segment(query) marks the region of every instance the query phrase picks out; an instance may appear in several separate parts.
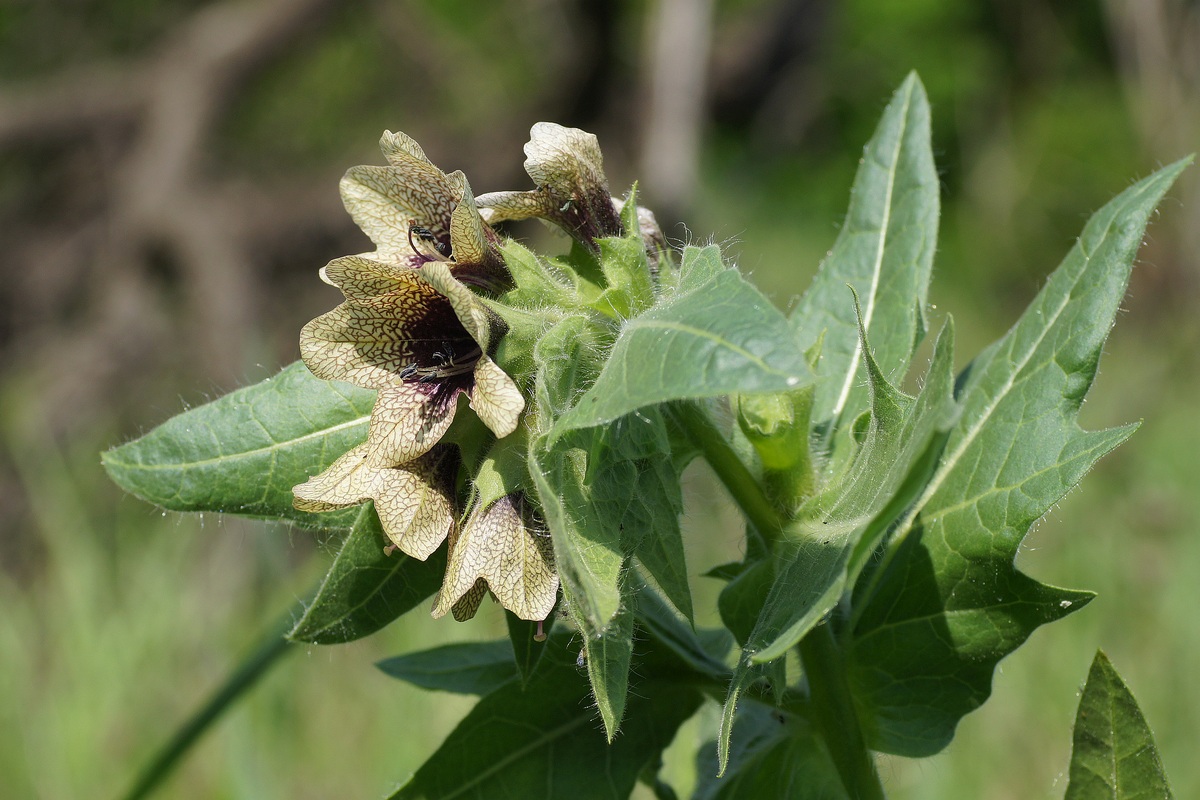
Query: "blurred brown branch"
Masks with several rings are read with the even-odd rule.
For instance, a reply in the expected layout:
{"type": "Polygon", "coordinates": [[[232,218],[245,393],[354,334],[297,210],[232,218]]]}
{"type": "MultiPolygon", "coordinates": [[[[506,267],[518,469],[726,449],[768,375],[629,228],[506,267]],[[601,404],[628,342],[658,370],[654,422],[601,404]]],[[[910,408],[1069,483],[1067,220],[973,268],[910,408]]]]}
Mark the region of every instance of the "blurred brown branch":
{"type": "Polygon", "coordinates": [[[13,290],[6,313],[25,342],[18,352],[5,353],[7,364],[32,374],[45,412],[60,425],[74,425],[125,379],[132,364],[166,358],[175,344],[196,371],[232,384],[246,368],[245,342],[256,311],[257,283],[264,269],[251,255],[257,243],[298,235],[306,227],[339,219],[336,197],[323,179],[319,188],[297,185],[251,190],[238,180],[220,175],[205,158],[213,131],[233,96],[261,69],[318,26],[335,3],[331,0],[235,0],[203,7],[170,33],[147,55],[124,62],[77,66],[0,94],[0,148],[53,147],[70,167],[54,191],[56,200],[34,224],[21,225],[8,236],[13,290]],[[180,288],[164,302],[161,275],[163,264],[180,288]],[[169,325],[164,313],[181,317],[183,326],[169,325]]]}

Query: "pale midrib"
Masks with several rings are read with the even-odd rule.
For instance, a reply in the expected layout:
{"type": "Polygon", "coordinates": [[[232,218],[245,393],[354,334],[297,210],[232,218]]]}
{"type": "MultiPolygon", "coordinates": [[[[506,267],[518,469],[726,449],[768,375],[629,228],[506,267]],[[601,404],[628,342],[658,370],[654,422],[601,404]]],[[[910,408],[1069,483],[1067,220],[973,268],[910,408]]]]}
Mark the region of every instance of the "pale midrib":
{"type": "MultiPolygon", "coordinates": [[[[957,503],[943,507],[923,520],[929,524],[959,511],[976,505],[993,496],[1015,490],[1021,486],[1059,469],[1074,462],[1100,458],[1106,451],[1103,446],[1097,446],[1082,451],[1067,459],[1046,466],[1030,473],[1015,484],[997,485],[980,492],[957,503]],[[1098,450],[1102,452],[1095,456],[1098,450]]],[[[1109,445],[1110,448],[1117,445],[1109,445]]]]}
{"type": "MultiPolygon", "coordinates": [[[[361,601],[346,609],[336,619],[305,635],[311,640],[335,628],[376,598],[387,584],[408,562],[407,556],[397,559],[391,559],[390,568],[384,576],[380,578],[372,590],[363,597],[361,601]]],[[[308,610],[295,627],[293,633],[302,629],[312,609],[319,607],[327,586],[333,578],[333,573],[338,565],[336,560],[308,610]]],[[[343,546],[343,552],[349,547],[355,534],[371,512],[372,507],[368,505],[363,507],[354,524],[354,531],[343,546]]]]}
{"type": "MultiPolygon", "coordinates": [[[[1122,217],[1124,208],[1115,211],[1103,230],[1097,237],[1090,253],[1084,248],[1082,238],[1077,245],[1083,261],[1076,274],[1069,280],[1070,286],[1064,293],[1059,305],[1046,320],[1036,339],[1027,347],[1020,360],[1008,374],[1002,389],[997,392],[954,449],[941,464],[925,489],[897,526],[881,565],[877,568],[866,596],[871,596],[882,575],[886,573],[891,560],[898,551],[899,545],[911,531],[913,523],[955,468],[960,459],[1015,384],[1018,377],[1033,357],[1071,300],[1073,290],[1085,274],[1093,257],[1107,239],[1114,221],[1122,217]]],[[[1000,341],[1003,342],[1016,335],[1016,328],[1020,326],[1023,315],[1014,328],[1000,341]]],[[[1034,300],[1035,304],[1040,300],[1040,296],[1034,300]]],[[[1136,202],[1133,197],[1128,203],[1136,202]]]]}
{"type": "Polygon", "coordinates": [[[113,466],[150,471],[155,470],[176,470],[190,468],[196,468],[264,455],[285,447],[293,446],[314,439],[323,437],[364,424],[370,419],[368,414],[340,424],[309,433],[302,436],[252,450],[195,461],[183,463],[144,463],[112,462],[113,466]]]}
{"type": "MultiPolygon", "coordinates": [[[[897,533],[895,541],[900,541],[907,533],[916,517],[937,491],[1000,404],[1011,390],[1016,381],[1071,301],[1072,291],[1086,273],[1093,256],[1107,240],[1114,222],[1123,216],[1124,209],[1135,202],[1137,198],[1130,198],[1126,205],[1114,213],[1088,254],[1080,241],[1079,250],[1083,261],[1053,314],[1048,316],[1037,338],[1030,344],[1015,368],[1009,372],[1002,390],[997,393],[940,468],[919,498],[896,529],[897,533]]],[[[1015,329],[1009,335],[1015,335],[1015,329]]]]}
{"type": "MultiPolygon", "coordinates": [[[[901,117],[905,122],[899,133],[889,169],[886,195],[888,199],[880,226],[880,233],[875,260],[872,271],[870,292],[867,297],[867,306],[863,313],[862,328],[869,332],[877,297],[892,210],[895,179],[899,169],[899,156],[907,129],[907,117],[912,96],[911,91],[905,99],[904,111],[901,117]]],[[[862,352],[862,336],[856,336],[854,351],[841,391],[832,411],[831,419],[836,420],[844,408],[856,376],[862,352]]]]}
{"type": "MultiPolygon", "coordinates": [[[[952,472],[964,453],[968,449],[1002,401],[1007,397],[1018,377],[1029,363],[1065,308],[1069,305],[1071,296],[1068,291],[1058,306],[1048,318],[1036,340],[1032,342],[1018,362],[1014,362],[1015,368],[1010,371],[1003,385],[966,433],[927,486],[917,502],[913,505],[897,529],[897,541],[907,533],[916,517],[952,472]]],[[[1080,271],[1081,275],[1086,270],[1086,263],[1080,271]]]]}

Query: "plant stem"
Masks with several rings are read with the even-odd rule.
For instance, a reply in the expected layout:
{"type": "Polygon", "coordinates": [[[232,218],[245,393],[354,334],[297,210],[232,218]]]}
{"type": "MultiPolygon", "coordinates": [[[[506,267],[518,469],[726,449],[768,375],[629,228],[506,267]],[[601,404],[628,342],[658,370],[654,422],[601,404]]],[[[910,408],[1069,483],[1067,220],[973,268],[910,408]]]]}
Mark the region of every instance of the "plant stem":
{"type": "MultiPolygon", "coordinates": [[[[828,624],[821,624],[811,631],[800,641],[799,648],[804,670],[809,683],[811,713],[825,742],[849,796],[855,800],[885,800],[882,785],[856,715],[842,657],[828,624]]],[[[759,484],[702,408],[696,403],[680,403],[672,407],[672,417],[697,446],[749,521],[771,545],[783,530],[784,521],[759,484]]]]}
{"type": "Polygon", "coordinates": [[[185,723],[142,770],[132,788],[123,796],[124,800],[139,800],[148,796],[173,770],[209,727],[280,660],[286,653],[299,649],[283,637],[292,626],[293,612],[289,613],[279,624],[275,625],[254,650],[194,714],[185,723]]]}
{"type": "Polygon", "coordinates": [[[885,796],[873,759],[867,747],[854,707],[842,657],[828,624],[820,624],[800,641],[799,647],[803,668],[809,684],[811,708],[817,727],[823,738],[849,797],[855,800],[882,800],[885,796]]]}
{"type": "Polygon", "coordinates": [[[746,517],[764,540],[768,548],[776,541],[783,526],[782,518],[757,481],[700,405],[693,402],[683,402],[671,406],[672,416],[693,443],[698,446],[709,464],[746,517]]]}

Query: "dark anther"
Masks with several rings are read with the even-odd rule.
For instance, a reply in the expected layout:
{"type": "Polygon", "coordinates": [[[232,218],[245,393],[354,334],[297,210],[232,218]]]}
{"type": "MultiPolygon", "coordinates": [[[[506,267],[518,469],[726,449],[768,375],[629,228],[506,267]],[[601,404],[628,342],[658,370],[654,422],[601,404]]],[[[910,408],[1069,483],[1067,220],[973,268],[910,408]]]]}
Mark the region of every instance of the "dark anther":
{"type": "Polygon", "coordinates": [[[420,254],[424,251],[413,240],[414,235],[428,246],[433,248],[437,253],[444,257],[448,256],[448,246],[442,242],[428,229],[414,224],[409,227],[408,235],[410,246],[415,253],[420,254]]]}
{"type": "Polygon", "coordinates": [[[441,345],[441,350],[433,352],[431,356],[434,363],[437,367],[445,367],[453,365],[455,354],[452,343],[444,340],[441,345]]]}

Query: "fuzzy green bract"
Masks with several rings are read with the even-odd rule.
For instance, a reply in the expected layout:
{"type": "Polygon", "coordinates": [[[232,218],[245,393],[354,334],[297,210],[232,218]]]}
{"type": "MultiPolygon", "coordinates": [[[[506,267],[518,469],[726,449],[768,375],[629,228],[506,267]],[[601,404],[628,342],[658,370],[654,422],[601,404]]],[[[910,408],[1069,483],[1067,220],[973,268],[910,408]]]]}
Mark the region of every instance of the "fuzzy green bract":
{"type": "MultiPolygon", "coordinates": [[[[1077,242],[1014,326],[957,374],[953,319],[929,326],[927,300],[940,211],[926,96],[915,74],[898,88],[863,154],[845,223],[812,285],[789,317],[780,312],[711,246],[668,252],[655,222],[633,195],[612,204],[595,136],[546,124],[527,164],[533,177],[552,165],[557,187],[583,186],[587,204],[539,188],[469,197],[467,186],[441,197],[452,219],[478,233],[481,273],[452,258],[454,242],[418,223],[399,233],[383,221],[376,233],[446,290],[459,324],[490,333],[469,353],[436,335],[412,334],[396,346],[394,379],[434,404],[457,387],[466,366],[484,364],[522,394],[516,430],[464,412],[435,431],[454,475],[436,486],[455,514],[448,544],[479,552],[472,573],[440,549],[425,560],[393,552],[372,503],[313,514],[294,509],[291,490],[339,461],[334,478],[353,482],[376,392],[315,378],[302,364],[181,415],[103,457],[111,477],[131,492],[166,509],[237,514],[335,531],[341,536],[327,576],[294,625],[292,640],[336,644],[368,635],[437,594],[435,613],[471,617],[490,590],[505,604],[509,641],[443,646],[381,662],[384,672],[425,688],[480,695],[479,703],[394,797],[626,797],[640,779],[662,797],[673,796],[658,774],[663,751],[680,725],[709,698],[726,697],[716,741],[703,752],[696,799],[883,797],[871,753],[928,756],[947,746],[960,719],[988,699],[995,667],[1037,628],[1086,606],[1092,593],[1044,585],[1013,566],[1026,531],[1136,426],[1084,432],[1077,423],[1149,217],[1188,160],[1177,162],[1129,187],[1091,217],[1077,242]],[[717,602],[723,628],[696,630],[688,547],[681,532],[681,471],[702,452],[747,516],[744,558],[706,573],[726,583],[717,602]],[[483,225],[532,216],[573,223],[570,252],[547,258],[483,225]],[[913,359],[928,327],[938,328],[930,362],[913,377],[913,359]],[[470,522],[504,510],[507,527],[470,522]],[[513,549],[496,544],[496,530],[529,546],[513,549]],[[534,553],[540,582],[525,581],[534,553]],[[788,653],[800,653],[801,676],[788,663],[788,653]],[[576,145],[587,163],[571,173],[576,145]]],[[[1081,703],[1068,798],[1170,796],[1144,720],[1107,661],[1098,656],[1081,703]]],[[[365,280],[348,288],[346,315],[384,307],[404,317],[403,295],[365,280]]],[[[428,164],[415,141],[389,133],[393,162],[428,164]]],[[[418,467],[376,454],[375,471],[418,467]]],[[[355,350],[354,325],[338,334],[339,353],[355,350]]],[[[410,271],[391,282],[424,286],[410,271]]]]}

